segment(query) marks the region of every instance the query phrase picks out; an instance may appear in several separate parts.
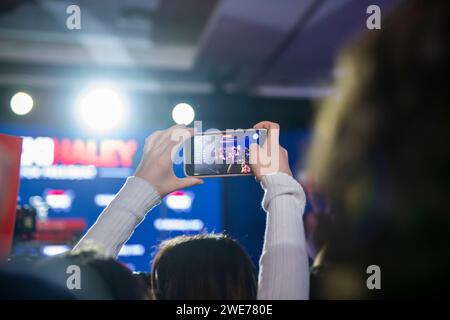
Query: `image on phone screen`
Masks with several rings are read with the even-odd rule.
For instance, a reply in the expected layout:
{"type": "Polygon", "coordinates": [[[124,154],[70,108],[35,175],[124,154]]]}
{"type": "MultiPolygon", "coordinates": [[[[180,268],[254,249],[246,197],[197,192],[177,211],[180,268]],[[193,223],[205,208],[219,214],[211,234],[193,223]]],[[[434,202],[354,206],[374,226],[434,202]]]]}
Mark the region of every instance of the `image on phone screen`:
{"type": "Polygon", "coordinates": [[[221,132],[196,134],[184,144],[184,166],[185,174],[189,176],[216,176],[239,175],[252,175],[253,173],[249,162],[250,156],[249,148],[252,143],[261,144],[265,141],[267,133],[266,130],[246,129],[248,130],[240,130],[221,132]]]}

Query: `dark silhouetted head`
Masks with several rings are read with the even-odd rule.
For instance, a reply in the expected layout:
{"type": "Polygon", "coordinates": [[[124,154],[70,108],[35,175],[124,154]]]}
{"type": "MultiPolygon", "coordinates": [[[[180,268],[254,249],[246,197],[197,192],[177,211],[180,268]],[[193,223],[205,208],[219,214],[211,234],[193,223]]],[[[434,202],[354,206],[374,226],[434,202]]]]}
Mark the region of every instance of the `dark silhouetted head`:
{"type": "Polygon", "coordinates": [[[410,297],[448,295],[450,238],[450,189],[450,149],[447,144],[450,133],[449,102],[450,92],[448,85],[450,54],[450,1],[405,1],[392,15],[383,17],[381,30],[368,31],[344,51],[339,63],[339,76],[335,93],[324,105],[318,118],[315,137],[310,156],[310,170],[318,179],[323,191],[331,201],[332,213],[329,223],[324,225],[322,234],[327,238],[328,272],[321,284],[319,296],[331,298],[361,298],[374,296],[391,297],[410,297]],[[366,268],[373,263],[381,268],[382,290],[369,291],[366,286],[366,268]]]}
{"type": "Polygon", "coordinates": [[[95,251],[82,251],[77,253],[71,253],[53,257],[36,263],[32,267],[32,274],[47,281],[64,288],[68,291],[77,299],[93,299],[134,300],[149,299],[149,291],[146,285],[140,278],[136,276],[126,267],[110,257],[106,257],[95,251]],[[79,283],[74,277],[79,277],[79,283]]]}
{"type": "Polygon", "coordinates": [[[155,299],[256,299],[257,284],[255,267],[246,252],[231,238],[222,234],[207,234],[192,236],[181,236],[162,242],[159,251],[154,258],[152,272],[152,286],[155,299]]]}

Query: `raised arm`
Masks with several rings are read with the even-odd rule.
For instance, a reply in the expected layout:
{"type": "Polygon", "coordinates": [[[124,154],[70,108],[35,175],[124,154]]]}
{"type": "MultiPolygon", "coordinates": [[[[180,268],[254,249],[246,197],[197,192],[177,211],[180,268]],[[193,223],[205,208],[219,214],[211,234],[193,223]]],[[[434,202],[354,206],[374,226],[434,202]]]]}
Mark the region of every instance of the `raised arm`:
{"type": "Polygon", "coordinates": [[[75,247],[73,250],[84,250],[94,247],[100,248],[107,255],[116,257],[124,243],[130,238],[135,229],[145,217],[147,212],[160,203],[161,198],[173,191],[202,183],[202,179],[192,178],[177,178],[173,171],[173,162],[172,157],[180,144],[193,133],[184,126],[174,126],[164,131],[157,131],[146,139],[142,158],[134,176],[129,178],[113,200],[103,211],[97,220],[75,247]]]}
{"type": "Polygon", "coordinates": [[[268,137],[266,143],[261,147],[251,145],[251,164],[257,179],[261,184],[265,192],[262,205],[267,214],[266,227],[263,250],[260,260],[260,269],[258,283],[258,299],[262,300],[269,299],[309,299],[309,269],[302,215],[303,216],[306,200],[305,194],[300,184],[292,177],[292,173],[289,167],[287,151],[279,145],[279,125],[269,122],[262,122],[254,126],[258,129],[264,128],[268,130],[268,137]]]}

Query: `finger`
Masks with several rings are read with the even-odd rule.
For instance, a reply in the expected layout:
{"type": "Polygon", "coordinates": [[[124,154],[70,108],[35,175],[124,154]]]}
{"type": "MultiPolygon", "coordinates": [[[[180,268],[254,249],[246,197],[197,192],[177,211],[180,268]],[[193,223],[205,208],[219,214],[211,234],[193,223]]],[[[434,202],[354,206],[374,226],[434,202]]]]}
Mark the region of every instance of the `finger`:
{"type": "Polygon", "coordinates": [[[180,127],[172,130],[171,131],[170,137],[170,141],[168,144],[169,147],[177,147],[179,146],[194,135],[194,128],[180,127]]]}
{"type": "Polygon", "coordinates": [[[155,142],[158,140],[162,133],[163,132],[159,130],[157,131],[156,131],[145,139],[144,149],[144,153],[146,153],[150,150],[155,146],[155,142]]]}
{"type": "Polygon", "coordinates": [[[266,140],[262,143],[262,148],[267,148],[270,146],[269,150],[273,148],[271,147],[276,147],[279,143],[279,136],[280,128],[279,124],[272,122],[267,121],[263,121],[255,125],[254,129],[266,129],[267,131],[267,136],[266,140]],[[276,145],[271,145],[274,144],[276,145]]]}
{"type": "Polygon", "coordinates": [[[279,129],[280,127],[278,123],[267,121],[263,121],[254,125],[253,129],[268,129],[266,130],[275,129],[279,129]]]}
{"type": "MultiPolygon", "coordinates": [[[[181,124],[176,124],[178,125],[174,125],[167,129],[167,135],[171,136],[172,132],[179,130],[190,130],[185,126],[187,125],[181,124]]],[[[191,129],[193,130],[192,127],[191,129]]]]}
{"type": "MultiPolygon", "coordinates": [[[[184,125],[175,125],[163,131],[155,145],[155,147],[157,147],[158,148],[167,146],[167,143],[170,143],[171,136],[173,131],[180,129],[186,128],[186,126],[184,125]]],[[[166,148],[161,148],[164,149],[166,148]]]]}
{"type": "Polygon", "coordinates": [[[171,135],[170,142],[167,143],[163,151],[161,151],[171,157],[172,161],[173,161],[178,158],[179,154],[180,147],[182,144],[193,136],[193,129],[184,127],[185,128],[177,128],[173,130],[171,135]]]}
{"type": "Polygon", "coordinates": [[[201,179],[192,177],[185,177],[187,178],[182,178],[178,179],[178,183],[177,181],[178,187],[179,189],[186,188],[197,185],[203,184],[205,182],[201,179]]]}
{"type": "Polygon", "coordinates": [[[258,157],[259,147],[256,143],[252,143],[249,148],[249,161],[250,165],[256,165],[258,162],[258,157]]]}
{"type": "Polygon", "coordinates": [[[278,129],[275,129],[270,131],[266,140],[262,147],[263,151],[262,152],[265,156],[270,157],[276,157],[277,153],[279,149],[279,133],[278,129]]]}

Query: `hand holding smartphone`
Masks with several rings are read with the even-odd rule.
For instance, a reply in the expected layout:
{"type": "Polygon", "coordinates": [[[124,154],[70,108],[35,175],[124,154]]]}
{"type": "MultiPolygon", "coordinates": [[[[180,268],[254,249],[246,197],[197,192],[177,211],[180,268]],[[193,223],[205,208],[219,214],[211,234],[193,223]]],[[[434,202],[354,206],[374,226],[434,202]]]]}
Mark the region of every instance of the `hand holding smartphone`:
{"type": "Polygon", "coordinates": [[[250,163],[250,145],[255,143],[262,146],[267,138],[267,129],[263,128],[259,129],[233,130],[206,132],[195,134],[183,144],[184,168],[186,176],[205,177],[217,177],[238,176],[253,175],[252,169],[250,163]]]}

